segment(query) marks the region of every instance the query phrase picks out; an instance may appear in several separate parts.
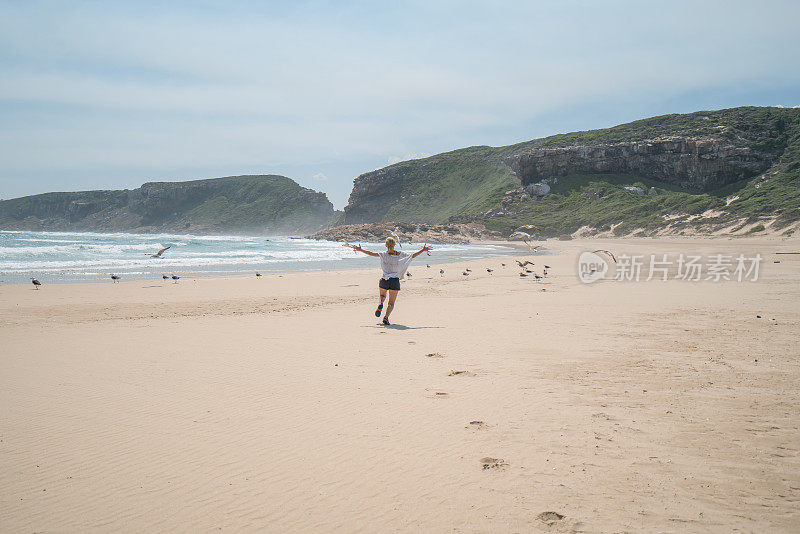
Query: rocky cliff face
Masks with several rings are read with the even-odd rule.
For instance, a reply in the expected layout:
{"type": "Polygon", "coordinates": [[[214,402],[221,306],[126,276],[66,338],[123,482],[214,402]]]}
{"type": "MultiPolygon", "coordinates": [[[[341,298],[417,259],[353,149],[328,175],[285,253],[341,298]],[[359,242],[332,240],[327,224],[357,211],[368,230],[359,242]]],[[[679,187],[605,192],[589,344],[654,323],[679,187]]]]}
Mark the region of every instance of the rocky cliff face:
{"type": "Polygon", "coordinates": [[[401,196],[404,179],[411,169],[411,164],[397,164],[393,166],[362,174],[354,180],[354,184],[345,210],[344,223],[349,224],[358,224],[382,220],[390,208],[401,196]]]}
{"type": "Polygon", "coordinates": [[[629,174],[676,185],[687,190],[708,191],[762,173],[774,164],[777,155],[746,147],[736,146],[726,141],[710,138],[672,137],[668,138],[609,144],[582,145],[559,148],[533,148],[509,157],[508,162],[524,184],[536,183],[545,179],[573,174],[629,174]]]}
{"type": "MultiPolygon", "coordinates": [[[[606,174],[611,181],[630,178],[619,187],[643,180],[651,186],[668,185],[669,189],[694,194],[712,192],[728,185],[753,179],[775,168],[800,131],[800,109],[742,107],[723,110],[658,116],[599,130],[562,134],[505,147],[473,147],[391,166],[361,175],[356,180],[341,224],[387,221],[440,223],[450,220],[472,220],[499,208],[505,192],[545,181],[552,187],[557,177],[570,176],[570,187],[581,189],[582,182],[601,181],[606,174]]],[[[566,189],[558,185],[550,195],[562,195],[566,189]]]]}
{"type": "Polygon", "coordinates": [[[147,183],[134,190],[51,193],[8,200],[0,202],[0,228],[7,229],[155,232],[159,231],[209,233],[239,232],[278,233],[298,234],[316,231],[329,224],[336,214],[325,194],[301,187],[288,177],[271,176],[243,176],[184,182],[167,182],[147,183]]]}

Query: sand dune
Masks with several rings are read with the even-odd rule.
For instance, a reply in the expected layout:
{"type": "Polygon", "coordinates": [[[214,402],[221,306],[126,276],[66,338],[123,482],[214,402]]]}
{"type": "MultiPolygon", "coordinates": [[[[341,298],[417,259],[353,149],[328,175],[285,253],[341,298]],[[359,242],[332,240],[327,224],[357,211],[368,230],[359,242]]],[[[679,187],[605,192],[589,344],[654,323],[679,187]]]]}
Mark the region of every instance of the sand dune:
{"type": "Polygon", "coordinates": [[[167,531],[184,530],[484,532],[745,531],[791,532],[800,529],[800,397],[796,385],[800,377],[800,256],[773,256],[774,251],[800,250],[797,240],[696,240],[551,242],[550,275],[542,281],[519,277],[510,257],[445,266],[445,277],[421,261],[402,290],[391,328],[380,326],[374,316],[377,270],[330,273],[305,273],[246,278],[60,285],[0,287],[0,528],[4,531],[167,531]],[[759,282],[601,282],[585,286],[575,278],[577,254],[587,248],[639,253],[690,252],[763,254],[762,276],[759,282]]]}

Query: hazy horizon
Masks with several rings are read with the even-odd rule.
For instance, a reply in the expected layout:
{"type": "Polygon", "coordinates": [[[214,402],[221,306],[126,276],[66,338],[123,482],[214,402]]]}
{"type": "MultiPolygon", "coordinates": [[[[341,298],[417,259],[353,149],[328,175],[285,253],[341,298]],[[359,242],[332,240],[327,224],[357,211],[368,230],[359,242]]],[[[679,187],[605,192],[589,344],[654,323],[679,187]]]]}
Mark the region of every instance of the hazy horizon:
{"type": "Polygon", "coordinates": [[[268,4],[214,1],[161,3],[147,1],[117,4],[36,2],[0,4],[0,132],[0,199],[56,191],[135,188],[148,181],[177,181],[249,174],[285,174],[305,187],[325,192],[338,210],[345,205],[355,176],[395,162],[475,145],[501,146],[566,132],[607,127],[650,116],[751,105],[792,107],[800,104],[800,32],[794,31],[800,5],[792,2],[675,2],[668,6],[618,2],[595,4],[588,2],[406,2],[379,6],[358,2],[280,2],[268,4]]]}

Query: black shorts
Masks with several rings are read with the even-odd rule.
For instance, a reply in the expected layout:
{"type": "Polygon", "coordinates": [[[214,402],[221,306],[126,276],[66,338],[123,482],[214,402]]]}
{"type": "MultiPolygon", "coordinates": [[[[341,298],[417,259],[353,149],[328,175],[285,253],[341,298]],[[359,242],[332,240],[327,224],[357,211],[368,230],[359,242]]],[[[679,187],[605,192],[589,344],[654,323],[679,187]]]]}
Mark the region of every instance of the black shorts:
{"type": "Polygon", "coordinates": [[[379,288],[387,290],[400,290],[400,281],[398,277],[394,277],[386,279],[381,278],[379,282],[379,288]]]}

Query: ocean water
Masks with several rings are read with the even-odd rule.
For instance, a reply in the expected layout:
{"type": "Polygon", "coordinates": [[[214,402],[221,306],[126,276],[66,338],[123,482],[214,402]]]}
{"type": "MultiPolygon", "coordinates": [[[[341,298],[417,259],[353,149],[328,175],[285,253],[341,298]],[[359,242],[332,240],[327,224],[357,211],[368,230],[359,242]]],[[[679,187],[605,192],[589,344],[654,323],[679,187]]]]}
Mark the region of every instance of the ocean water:
{"type": "MultiPolygon", "coordinates": [[[[379,269],[378,259],[358,254],[336,242],[277,237],[219,236],[154,234],[0,231],[0,283],[27,283],[32,276],[45,283],[98,281],[108,282],[111,274],[121,275],[122,279],[151,279],[174,274],[184,277],[240,275],[275,272],[372,268],[379,269]],[[163,254],[163,259],[154,259],[149,256],[166,246],[172,247],[163,254]]],[[[493,256],[511,255],[516,252],[512,248],[496,245],[435,244],[431,256],[422,255],[415,260],[416,265],[447,263],[493,256]]],[[[362,243],[363,247],[376,251],[385,250],[380,243],[362,243]]],[[[403,251],[417,251],[422,243],[403,244],[403,251]]]]}

